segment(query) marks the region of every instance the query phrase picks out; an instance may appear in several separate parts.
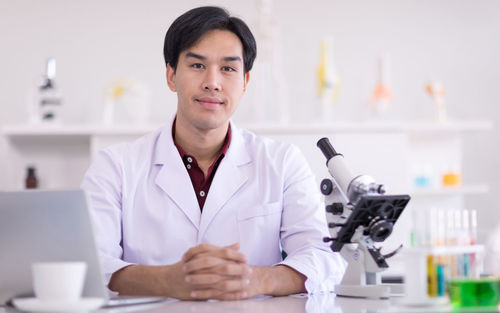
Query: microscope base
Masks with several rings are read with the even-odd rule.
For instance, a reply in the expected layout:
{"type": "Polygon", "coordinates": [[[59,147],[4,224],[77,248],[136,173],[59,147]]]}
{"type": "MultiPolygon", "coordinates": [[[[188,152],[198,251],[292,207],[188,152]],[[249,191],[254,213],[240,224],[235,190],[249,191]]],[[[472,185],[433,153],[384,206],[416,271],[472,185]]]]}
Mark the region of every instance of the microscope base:
{"type": "Polygon", "coordinates": [[[334,291],[337,296],[342,296],[362,298],[389,298],[391,294],[390,291],[390,287],[381,285],[336,285],[334,291]]]}
{"type": "Polygon", "coordinates": [[[404,288],[404,284],[381,284],[377,285],[336,285],[334,292],[339,296],[353,297],[366,298],[380,298],[399,297],[403,297],[405,294],[404,288]]]}
{"type": "Polygon", "coordinates": [[[383,283],[382,286],[387,287],[390,289],[390,296],[393,297],[403,297],[405,294],[405,285],[401,283],[383,283]]]}

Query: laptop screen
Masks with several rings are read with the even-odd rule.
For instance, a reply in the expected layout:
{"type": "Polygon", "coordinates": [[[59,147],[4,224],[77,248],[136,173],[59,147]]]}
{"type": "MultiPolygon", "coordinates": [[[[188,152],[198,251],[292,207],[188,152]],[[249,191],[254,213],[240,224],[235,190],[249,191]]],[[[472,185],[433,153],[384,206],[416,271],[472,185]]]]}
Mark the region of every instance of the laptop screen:
{"type": "Polygon", "coordinates": [[[108,298],[108,292],[101,274],[88,206],[88,200],[83,190],[63,190],[59,191],[34,191],[0,192],[0,304],[4,304],[8,299],[18,296],[33,296],[31,264],[37,262],[83,261],[87,263],[87,274],[83,293],[83,297],[95,297],[108,298]]]}

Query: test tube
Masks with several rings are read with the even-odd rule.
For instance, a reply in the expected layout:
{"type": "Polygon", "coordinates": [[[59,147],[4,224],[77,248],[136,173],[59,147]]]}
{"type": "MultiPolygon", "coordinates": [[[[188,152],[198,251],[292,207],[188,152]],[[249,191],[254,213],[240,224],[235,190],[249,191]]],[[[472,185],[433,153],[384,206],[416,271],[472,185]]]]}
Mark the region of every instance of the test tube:
{"type": "Polygon", "coordinates": [[[470,241],[473,246],[477,241],[477,210],[473,209],[471,210],[470,211],[470,233],[471,239],[470,241]]]}
{"type": "MultiPolygon", "coordinates": [[[[477,210],[473,209],[469,211],[470,215],[470,243],[471,245],[475,245],[477,238],[477,210]]],[[[476,259],[477,261],[477,256],[475,253],[471,253],[468,262],[469,260],[470,277],[474,277],[475,278],[479,277],[479,270],[477,267],[476,259]]]]}
{"type": "Polygon", "coordinates": [[[439,246],[441,245],[445,245],[446,241],[446,231],[445,214],[443,209],[438,209],[437,214],[437,240],[436,244],[439,246]]]}
{"type": "Polygon", "coordinates": [[[465,209],[461,211],[462,215],[462,232],[461,236],[462,240],[461,244],[464,245],[471,245],[472,243],[472,238],[469,225],[470,225],[470,222],[469,211],[465,209]]]}
{"type": "Polygon", "coordinates": [[[435,259],[434,255],[429,254],[428,256],[427,254],[427,281],[428,285],[427,286],[428,296],[430,297],[434,297],[438,296],[438,292],[437,271],[435,259]]]}
{"type": "Polygon", "coordinates": [[[456,210],[455,210],[450,209],[446,210],[446,220],[444,221],[446,225],[445,242],[446,246],[452,246],[456,244],[456,219],[455,212],[456,210]]]}
{"type": "Polygon", "coordinates": [[[434,208],[430,208],[428,213],[430,229],[429,227],[429,246],[434,246],[438,245],[438,237],[439,239],[438,232],[438,217],[437,219],[438,214],[437,213],[438,209],[434,208]]]}

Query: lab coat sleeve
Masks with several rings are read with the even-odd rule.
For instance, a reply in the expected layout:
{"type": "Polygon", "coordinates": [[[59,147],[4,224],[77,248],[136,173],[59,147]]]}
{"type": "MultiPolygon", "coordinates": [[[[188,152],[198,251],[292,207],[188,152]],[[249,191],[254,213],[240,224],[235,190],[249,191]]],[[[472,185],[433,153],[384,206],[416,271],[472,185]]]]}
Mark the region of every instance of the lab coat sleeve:
{"type": "Polygon", "coordinates": [[[345,270],[346,263],[339,253],[332,252],[328,244],[323,242],[322,238],[329,235],[326,218],[319,191],[319,187],[311,170],[301,152],[292,145],[287,152],[283,163],[284,181],[283,208],[280,234],[282,248],[288,255],[280,264],[289,266],[307,277],[305,286],[308,293],[328,292],[333,291],[335,284],[339,283],[345,270]]]}
{"type": "Polygon", "coordinates": [[[87,171],[82,181],[81,188],[86,191],[90,198],[91,203],[90,208],[94,229],[94,233],[102,269],[105,277],[106,284],[108,284],[113,273],[122,268],[132,264],[122,260],[123,250],[121,245],[122,237],[121,221],[122,213],[122,170],[120,154],[116,151],[123,148],[123,146],[117,146],[113,149],[108,149],[100,151],[87,171]]]}

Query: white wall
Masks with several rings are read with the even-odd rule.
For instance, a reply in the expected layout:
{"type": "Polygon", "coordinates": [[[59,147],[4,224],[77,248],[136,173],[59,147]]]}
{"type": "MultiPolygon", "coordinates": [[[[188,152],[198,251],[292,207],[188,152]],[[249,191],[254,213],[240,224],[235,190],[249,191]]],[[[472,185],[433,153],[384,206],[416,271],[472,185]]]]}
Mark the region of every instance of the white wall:
{"type": "MultiPolygon", "coordinates": [[[[343,81],[343,90],[335,109],[335,120],[369,119],[371,114],[366,103],[374,86],[376,75],[376,58],[380,53],[389,52],[392,60],[392,85],[394,89],[394,102],[384,119],[432,119],[433,107],[423,88],[428,78],[440,79],[445,84],[449,115],[457,119],[492,119],[498,126],[500,119],[498,85],[500,81],[500,42],[498,32],[500,28],[500,2],[495,0],[462,1],[452,0],[402,0],[358,1],[320,0],[298,1],[276,0],[274,14],[280,26],[281,42],[284,52],[282,59],[290,101],[291,120],[315,122],[318,118],[318,105],[315,99],[315,72],[319,50],[319,41],[326,33],[334,36],[336,63],[343,81]]],[[[0,0],[0,125],[24,122],[27,114],[27,95],[41,75],[46,57],[55,56],[58,62],[58,82],[64,94],[64,120],[69,123],[88,123],[99,119],[102,108],[102,89],[105,84],[123,76],[133,76],[151,88],[153,112],[152,122],[166,121],[175,109],[175,95],[169,92],[165,84],[162,50],[164,34],[173,19],[188,9],[203,4],[223,5],[254,27],[257,20],[256,0],[238,1],[177,1],[155,0],[131,1],[105,0],[76,1],[53,0],[0,0]]],[[[465,142],[465,180],[490,183],[492,190],[489,195],[472,199],[468,205],[480,208],[480,222],[486,231],[499,222],[494,195],[499,192],[500,182],[497,176],[500,163],[498,159],[499,147],[495,139],[500,131],[489,134],[468,135],[465,142]]],[[[252,106],[259,100],[252,85],[236,116],[236,120],[245,121],[252,117],[252,106]]],[[[0,173],[6,167],[4,141],[0,138],[0,173]]],[[[0,177],[0,189],[8,184],[0,177]]]]}

